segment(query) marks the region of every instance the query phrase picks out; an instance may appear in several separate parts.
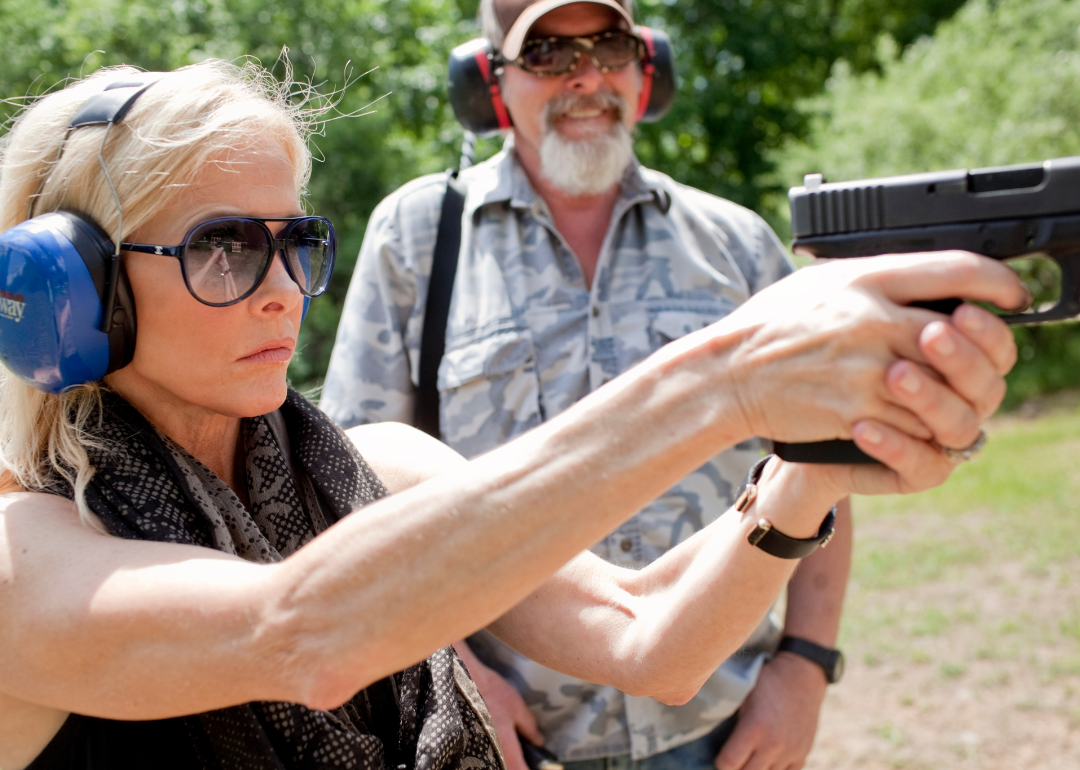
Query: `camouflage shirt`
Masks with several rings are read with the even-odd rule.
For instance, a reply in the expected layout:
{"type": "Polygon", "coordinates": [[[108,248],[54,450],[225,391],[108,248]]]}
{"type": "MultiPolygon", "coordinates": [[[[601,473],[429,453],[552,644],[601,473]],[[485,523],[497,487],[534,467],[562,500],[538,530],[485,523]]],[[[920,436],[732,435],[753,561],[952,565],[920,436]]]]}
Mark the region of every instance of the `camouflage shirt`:
{"type": "MultiPolygon", "coordinates": [[[[556,230],[548,210],[509,148],[461,174],[467,187],[460,256],[447,330],[445,355],[438,372],[443,440],[468,458],[494,448],[559,413],[672,340],[722,318],[753,293],[791,272],[791,266],[776,236],[756,214],[729,202],[687,187],[635,163],[627,170],[600,255],[593,287],[586,286],[579,263],[556,230]]],[[[321,402],[322,409],[343,426],[382,421],[411,422],[428,280],[446,178],[440,174],[416,179],[383,201],[372,215],[343,312],[321,402]]],[[[676,708],[569,677],[534,663],[483,632],[469,640],[480,658],[507,677],[524,696],[551,748],[563,761],[629,754],[640,759],[702,737],[739,707],[780,633],[775,617],[770,613],[740,653],[724,663],[688,704],[676,708]]],[[[759,454],[757,442],[748,442],[714,457],[591,549],[615,565],[639,569],[728,510],[735,490],[759,454]]]]}

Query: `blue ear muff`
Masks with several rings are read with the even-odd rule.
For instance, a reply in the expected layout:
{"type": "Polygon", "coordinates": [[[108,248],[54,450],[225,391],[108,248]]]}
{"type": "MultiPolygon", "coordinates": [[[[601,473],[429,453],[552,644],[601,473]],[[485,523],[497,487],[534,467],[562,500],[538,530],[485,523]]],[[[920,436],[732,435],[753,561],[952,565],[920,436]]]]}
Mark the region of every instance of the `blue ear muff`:
{"type": "MultiPolygon", "coordinates": [[[[0,234],[0,362],[16,376],[38,389],[55,395],[100,378],[127,365],[134,355],[136,331],[135,307],[131,290],[114,244],[106,232],[90,219],[71,212],[59,211],[36,216],[0,234]]],[[[114,125],[122,121],[140,95],[165,74],[150,72],[131,75],[110,84],[83,104],[69,123],[67,135],[82,126],[114,125]]],[[[63,153],[63,142],[56,159],[63,153]]]]}
{"type": "Polygon", "coordinates": [[[102,315],[112,288],[108,284],[114,247],[107,234],[91,221],[71,212],[53,212],[24,222],[0,235],[0,360],[12,373],[35,388],[55,394],[102,377],[128,364],[134,352],[136,318],[133,300],[124,271],[119,270],[110,332],[99,331],[103,324],[102,315]]]}

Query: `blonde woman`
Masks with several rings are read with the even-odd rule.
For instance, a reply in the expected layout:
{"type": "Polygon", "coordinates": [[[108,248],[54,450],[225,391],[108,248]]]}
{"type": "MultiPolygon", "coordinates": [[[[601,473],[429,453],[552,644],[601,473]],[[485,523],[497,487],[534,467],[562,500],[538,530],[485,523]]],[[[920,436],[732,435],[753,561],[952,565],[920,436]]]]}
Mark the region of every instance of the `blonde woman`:
{"type": "Polygon", "coordinates": [[[261,69],[208,62],[164,75],[145,89],[116,125],[67,128],[80,106],[132,70],[103,71],[41,100],[21,116],[7,138],[0,181],[0,230],[54,210],[80,212],[120,242],[137,321],[133,359],[101,380],[52,396],[0,368],[0,768],[186,768],[210,767],[497,768],[502,762],[487,714],[459,660],[444,646],[484,626],[529,656],[580,677],[669,702],[683,702],[754,628],[798,562],[776,557],[747,540],[762,519],[789,538],[812,541],[822,534],[830,506],[849,493],[906,492],[942,482],[953,467],[940,446],[968,446],[1000,399],[1015,352],[1006,326],[976,307],[964,307],[951,318],[905,306],[911,299],[961,295],[1013,308],[1026,294],[1012,273],[993,261],[957,254],[856,261],[803,271],[760,294],[719,324],[682,339],[519,441],[468,463],[413,429],[383,424],[343,433],[285,383],[314,269],[296,259],[306,237],[333,251],[333,231],[303,215],[302,196],[309,169],[304,116],[261,69]],[[627,573],[580,552],[708,457],[755,434],[792,441],[851,436],[883,466],[801,466],[770,460],[744,504],[645,570],[627,573]]]}

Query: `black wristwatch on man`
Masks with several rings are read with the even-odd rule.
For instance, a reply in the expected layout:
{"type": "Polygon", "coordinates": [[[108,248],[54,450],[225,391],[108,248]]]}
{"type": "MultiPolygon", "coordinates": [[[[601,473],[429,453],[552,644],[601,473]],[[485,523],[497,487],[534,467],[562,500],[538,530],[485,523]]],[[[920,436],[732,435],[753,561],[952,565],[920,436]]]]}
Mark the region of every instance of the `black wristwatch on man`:
{"type": "Polygon", "coordinates": [[[829,684],[836,684],[843,675],[844,667],[844,656],[840,650],[822,646],[808,640],[791,636],[784,636],[778,645],[777,652],[789,652],[800,656],[819,666],[825,674],[826,679],[829,684]]]}

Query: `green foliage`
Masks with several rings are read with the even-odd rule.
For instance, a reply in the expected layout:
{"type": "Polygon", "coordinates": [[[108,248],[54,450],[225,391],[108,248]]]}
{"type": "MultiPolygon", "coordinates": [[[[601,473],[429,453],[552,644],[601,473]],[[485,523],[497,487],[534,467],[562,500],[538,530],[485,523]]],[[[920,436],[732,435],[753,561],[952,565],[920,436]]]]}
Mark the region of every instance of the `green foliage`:
{"type": "MultiPolygon", "coordinates": [[[[917,494],[853,498],[859,540],[853,555],[852,582],[843,623],[843,644],[870,649],[865,655],[878,662],[904,654],[926,653],[917,646],[920,635],[958,635],[957,621],[985,624],[986,647],[973,653],[979,658],[1008,658],[1009,649],[1029,641],[1032,630],[1030,619],[984,618],[979,599],[997,588],[986,578],[997,575],[1002,564],[1016,563],[1032,575],[1051,568],[1073,578],[1080,553],[1080,518],[1075,514],[1080,482],[1075,460],[1080,444],[1080,392],[1073,391],[1043,401],[1035,418],[1001,417],[988,427],[989,441],[977,461],[962,464],[945,485],[917,494]],[[947,630],[941,615],[953,622],[947,630]],[[929,589],[938,582],[944,590],[929,589]]],[[[1051,612],[1047,637],[1068,642],[1067,649],[1074,651],[1078,617],[1060,607],[1051,612]]]]}
{"type": "Polygon", "coordinates": [[[801,178],[802,173],[826,168],[831,179],[846,179],[931,169],[1000,165],[1080,153],[1080,103],[1074,98],[1080,76],[1080,4],[1071,0],[973,0],[953,20],[942,25],[935,37],[917,42],[901,55],[886,37],[879,46],[880,73],[855,74],[844,62],[836,67],[822,97],[810,103],[812,132],[806,144],[786,150],[780,167],[785,178],[801,178]]]}
{"type": "Polygon", "coordinates": [[[834,61],[843,56],[860,68],[876,66],[874,41],[879,34],[890,33],[904,45],[933,30],[938,20],[950,16],[963,0],[715,0],[681,3],[670,0],[640,0],[639,14],[644,22],[665,29],[672,36],[680,79],[679,94],[672,112],[660,124],[640,126],[636,150],[643,163],[662,170],[681,181],[767,213],[787,184],[775,176],[770,151],[806,134],[808,126],[798,101],[820,91],[834,61]]]}
{"type": "MultiPolygon", "coordinates": [[[[778,162],[778,178],[790,182],[809,172],[823,172],[832,181],[929,170],[1012,164],[1080,154],[1080,102],[1075,98],[1080,81],[1080,2],[1072,0],[972,0],[953,19],[942,24],[933,38],[920,40],[903,52],[888,38],[882,38],[878,48],[879,71],[857,72],[844,61],[836,64],[823,95],[802,104],[810,113],[808,138],[770,156],[778,162]]],[[[1070,323],[1016,330],[1021,359],[1010,376],[1010,390],[1006,406],[1080,381],[1080,326],[1070,323]]],[[[776,206],[776,218],[787,216],[782,206],[776,206]]]]}

